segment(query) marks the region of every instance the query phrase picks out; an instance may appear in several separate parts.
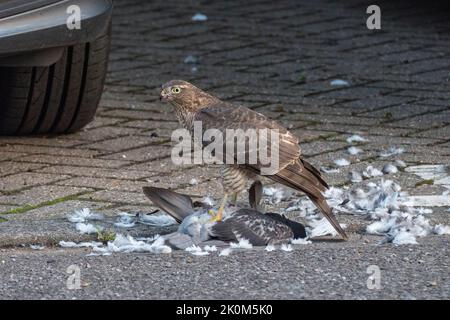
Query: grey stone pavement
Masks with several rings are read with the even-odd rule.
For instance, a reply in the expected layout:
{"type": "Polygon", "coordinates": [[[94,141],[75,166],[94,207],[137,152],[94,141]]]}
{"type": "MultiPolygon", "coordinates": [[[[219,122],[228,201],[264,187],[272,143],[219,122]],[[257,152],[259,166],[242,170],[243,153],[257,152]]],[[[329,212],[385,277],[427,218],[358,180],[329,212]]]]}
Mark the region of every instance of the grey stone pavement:
{"type": "MultiPolygon", "coordinates": [[[[76,209],[87,207],[113,216],[122,211],[150,211],[154,209],[141,192],[142,186],[153,185],[166,187],[198,197],[209,194],[218,199],[221,191],[216,168],[176,167],[170,160],[170,134],[178,125],[170,107],[158,101],[158,87],[172,78],[186,79],[226,100],[241,103],[280,121],[299,135],[304,156],[316,166],[333,166],[333,159],[349,158],[351,165],[324,176],[331,186],[349,185],[348,171],[364,169],[369,164],[380,167],[387,162],[378,158],[380,152],[392,146],[402,147],[406,151],[397,157],[410,165],[450,163],[450,12],[434,4],[416,6],[405,1],[377,2],[382,11],[382,30],[369,30],[365,27],[367,2],[351,0],[340,3],[333,1],[154,1],[115,1],[112,51],[105,89],[95,121],[79,133],[58,136],[0,137],[0,298],[53,299],[57,298],[210,299],[295,299],[299,298],[398,299],[448,299],[450,295],[449,236],[431,236],[419,239],[419,246],[378,245],[380,238],[364,234],[365,221],[354,216],[338,215],[339,220],[349,224],[350,240],[345,243],[324,241],[297,248],[292,252],[247,251],[226,256],[195,257],[181,251],[166,255],[140,254],[117,254],[105,257],[86,257],[90,250],[59,248],[58,240],[84,240],[66,220],[66,215],[76,209]],[[67,267],[73,264],[81,267],[82,290],[66,289],[67,267]],[[360,146],[365,152],[357,156],[348,156],[345,138],[358,133],[369,140],[360,146]],[[369,290],[366,285],[368,265],[381,267],[381,290],[369,290]],[[191,18],[197,11],[206,14],[208,21],[194,23],[191,18]],[[333,79],[345,79],[349,86],[330,86],[333,79]],[[29,244],[45,244],[43,251],[31,250],[29,244]],[[197,58],[196,64],[183,63],[189,54],[197,58]],[[198,178],[199,185],[188,184],[192,177],[198,178]]],[[[421,177],[405,172],[389,176],[411,194],[442,194],[442,187],[423,182],[421,177]]],[[[432,222],[450,224],[448,207],[437,207],[429,217],[432,222]]],[[[161,230],[143,230],[152,235],[161,230]]]]}

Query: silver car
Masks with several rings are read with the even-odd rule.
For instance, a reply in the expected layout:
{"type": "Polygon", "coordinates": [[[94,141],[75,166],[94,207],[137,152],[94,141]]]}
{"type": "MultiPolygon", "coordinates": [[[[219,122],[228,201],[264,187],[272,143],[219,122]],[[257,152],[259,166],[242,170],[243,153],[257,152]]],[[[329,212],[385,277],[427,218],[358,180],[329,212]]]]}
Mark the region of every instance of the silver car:
{"type": "Polygon", "coordinates": [[[112,2],[108,0],[67,0],[63,1],[47,0],[0,0],[0,135],[12,135],[73,132],[83,127],[93,119],[102,93],[107,67],[110,45],[112,2]]]}

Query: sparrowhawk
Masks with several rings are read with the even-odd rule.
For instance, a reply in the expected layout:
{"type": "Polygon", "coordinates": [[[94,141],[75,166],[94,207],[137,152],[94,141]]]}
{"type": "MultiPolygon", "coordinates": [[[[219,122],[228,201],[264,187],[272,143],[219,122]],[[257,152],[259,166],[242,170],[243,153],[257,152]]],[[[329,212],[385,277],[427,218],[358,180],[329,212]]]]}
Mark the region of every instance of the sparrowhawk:
{"type": "MultiPolygon", "coordinates": [[[[225,137],[223,141],[225,147],[227,140],[226,133],[227,129],[255,130],[258,136],[263,129],[276,130],[278,134],[278,142],[274,151],[270,143],[264,147],[257,143],[257,148],[267,148],[270,155],[277,154],[278,164],[276,172],[265,176],[276,182],[305,193],[309,198],[320,210],[336,230],[346,240],[347,236],[334,216],[322,193],[329,187],[321,176],[320,172],[302,157],[298,138],[281,125],[261,114],[246,107],[225,102],[183,80],[173,80],[163,84],[160,99],[171,103],[174,107],[175,114],[183,127],[193,133],[194,127],[194,122],[200,121],[203,131],[210,129],[220,130],[225,137]]],[[[236,149],[229,151],[227,147],[223,154],[216,155],[224,164],[221,170],[224,195],[215,220],[221,220],[223,210],[229,194],[233,194],[235,199],[238,193],[245,189],[247,180],[257,178],[262,172],[262,165],[259,157],[256,162],[234,163],[224,162],[225,156],[231,154],[236,158],[236,149]]],[[[250,158],[249,154],[252,150],[247,140],[245,151],[245,162],[250,158]]],[[[244,139],[246,137],[237,137],[237,140],[244,139]]],[[[203,148],[207,145],[202,140],[203,148]]],[[[236,136],[229,139],[236,139],[236,136]]]]}

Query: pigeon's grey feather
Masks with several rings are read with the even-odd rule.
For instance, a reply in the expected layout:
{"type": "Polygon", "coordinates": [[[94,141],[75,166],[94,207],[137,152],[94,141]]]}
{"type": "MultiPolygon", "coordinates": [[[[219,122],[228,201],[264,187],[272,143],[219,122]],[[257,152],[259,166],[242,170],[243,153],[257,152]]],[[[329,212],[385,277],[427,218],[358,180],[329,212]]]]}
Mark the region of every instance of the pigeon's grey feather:
{"type": "Polygon", "coordinates": [[[153,202],[153,204],[171,216],[179,223],[185,218],[190,215],[194,213],[193,203],[190,197],[186,195],[177,193],[164,188],[150,187],[143,187],[143,191],[146,196],[153,202]]]}

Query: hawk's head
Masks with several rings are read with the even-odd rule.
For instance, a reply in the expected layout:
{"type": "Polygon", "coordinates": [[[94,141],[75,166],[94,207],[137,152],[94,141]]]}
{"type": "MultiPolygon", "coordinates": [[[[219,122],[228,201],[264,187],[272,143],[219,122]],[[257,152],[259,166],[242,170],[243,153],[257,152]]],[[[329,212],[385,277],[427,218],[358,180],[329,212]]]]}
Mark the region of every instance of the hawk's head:
{"type": "Polygon", "coordinates": [[[172,80],[162,85],[162,90],[160,94],[160,101],[167,101],[176,106],[179,107],[190,110],[195,110],[200,109],[209,105],[213,102],[217,101],[218,99],[212,96],[188,82],[183,80],[172,80]]]}

